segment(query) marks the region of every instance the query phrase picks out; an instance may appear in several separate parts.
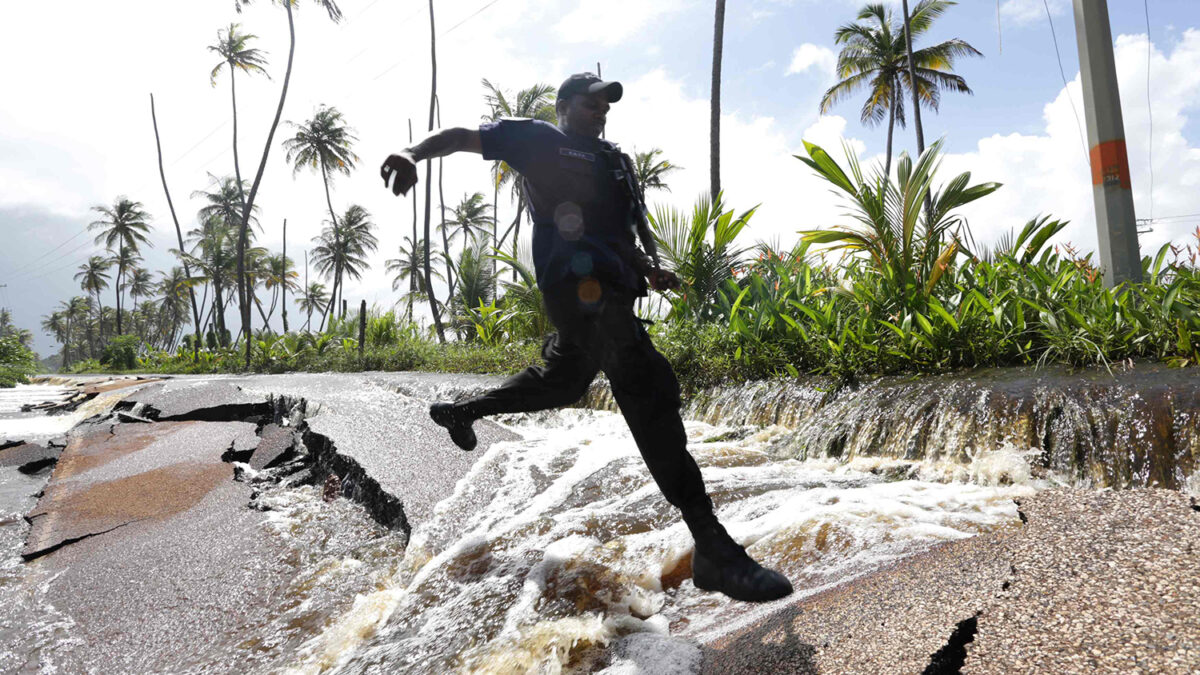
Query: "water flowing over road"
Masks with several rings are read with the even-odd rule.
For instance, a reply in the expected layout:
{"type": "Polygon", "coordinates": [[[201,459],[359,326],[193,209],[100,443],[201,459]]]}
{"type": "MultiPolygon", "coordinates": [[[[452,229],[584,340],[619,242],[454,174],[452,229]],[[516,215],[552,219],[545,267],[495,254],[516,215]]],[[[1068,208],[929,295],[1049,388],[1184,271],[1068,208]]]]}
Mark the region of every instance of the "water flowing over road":
{"type": "MultiPolygon", "coordinates": [[[[491,385],[490,380],[412,374],[190,378],[97,393],[71,412],[52,416],[19,413],[20,405],[68,399],[71,388],[43,386],[0,392],[0,437],[54,441],[76,425],[50,488],[45,464],[0,465],[0,656],[2,672],[70,672],[109,667],[188,672],[393,673],[698,673],[712,668],[710,645],[725,644],[801,605],[935,552],[1021,530],[1027,518],[1018,505],[1055,486],[1081,483],[1078,471],[1058,472],[1043,447],[1020,443],[1024,422],[965,441],[930,429],[929,418],[949,429],[953,400],[937,411],[911,397],[904,404],[934,411],[883,429],[884,411],[835,438],[844,421],[888,397],[886,388],[868,389],[857,404],[814,402],[821,390],[790,389],[776,395],[755,384],[694,403],[685,429],[722,523],[753,557],[789,576],[797,593],[776,603],[746,604],[696,589],[691,582],[689,533],[651,480],[620,414],[583,407],[504,417],[480,425],[480,451],[461,454],[423,414],[428,403],[491,385]],[[174,515],[154,516],[42,551],[29,561],[27,515],[68,508],[89,481],[145,479],[168,463],[219,474],[201,500],[174,515]],[[207,438],[206,465],[177,446],[187,438],[207,438]],[[79,599],[82,591],[94,600],[111,593],[111,612],[79,599]],[[820,424],[821,405],[838,416],[820,424]]],[[[915,649],[923,663],[957,624],[975,626],[970,614],[931,629],[935,647],[915,649]]],[[[964,409],[979,418],[992,413],[974,403],[964,409]]],[[[1052,441],[1051,431],[1036,430],[1034,440],[1052,441]]],[[[984,400],[967,390],[960,400],[984,400]]],[[[1007,561],[992,574],[1009,575],[1007,561]]]]}

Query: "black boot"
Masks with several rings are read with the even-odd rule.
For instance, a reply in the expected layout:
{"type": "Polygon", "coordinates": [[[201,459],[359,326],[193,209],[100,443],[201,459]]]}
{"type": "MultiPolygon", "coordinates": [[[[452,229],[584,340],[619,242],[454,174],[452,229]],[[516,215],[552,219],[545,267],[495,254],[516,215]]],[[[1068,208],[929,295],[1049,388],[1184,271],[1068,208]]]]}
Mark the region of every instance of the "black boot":
{"type": "Polygon", "coordinates": [[[451,403],[435,403],[430,406],[429,414],[434,422],[448,429],[453,442],[464,451],[471,451],[476,447],[477,439],[472,427],[473,422],[476,418],[463,409],[451,403]]]}
{"type": "Polygon", "coordinates": [[[745,548],[735,543],[714,516],[711,521],[695,527],[689,522],[696,544],[692,559],[693,582],[698,589],[721,592],[732,599],[749,602],[764,602],[778,599],[791,594],[793,589],[789,581],[780,573],[761,566],[746,553],[745,548]]]}

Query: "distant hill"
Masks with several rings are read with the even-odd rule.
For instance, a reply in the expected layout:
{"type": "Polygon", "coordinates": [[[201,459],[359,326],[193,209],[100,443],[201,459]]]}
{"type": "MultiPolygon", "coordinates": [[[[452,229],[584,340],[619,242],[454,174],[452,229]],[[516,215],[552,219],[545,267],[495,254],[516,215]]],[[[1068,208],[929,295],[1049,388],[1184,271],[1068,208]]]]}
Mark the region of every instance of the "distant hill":
{"type": "Polygon", "coordinates": [[[44,372],[57,373],[61,367],[62,363],[62,353],[56,353],[39,361],[44,372]]]}

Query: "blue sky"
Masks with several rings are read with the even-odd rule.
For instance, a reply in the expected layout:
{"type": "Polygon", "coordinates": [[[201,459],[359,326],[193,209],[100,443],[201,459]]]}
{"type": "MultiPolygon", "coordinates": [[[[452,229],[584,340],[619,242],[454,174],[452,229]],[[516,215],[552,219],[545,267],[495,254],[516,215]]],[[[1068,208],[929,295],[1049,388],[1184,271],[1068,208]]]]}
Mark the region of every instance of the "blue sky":
{"type": "MultiPolygon", "coordinates": [[[[174,233],[158,176],[146,94],[155,92],[172,196],[184,228],[191,228],[199,203],[188,195],[207,186],[207,174],[231,173],[228,79],[208,86],[213,57],[205,48],[230,21],[240,21],[268,54],[272,78],[238,78],[242,166],[257,164],[277,99],[288,40],[282,9],[264,2],[235,15],[232,0],[183,6],[146,0],[106,3],[66,0],[59,3],[26,3],[8,8],[0,33],[0,59],[15,66],[0,73],[0,227],[7,244],[0,253],[0,305],[12,307],[18,324],[36,331],[41,353],[57,348],[38,328],[41,315],[80,290],[71,277],[78,263],[99,251],[82,232],[93,217],[88,208],[127,195],[145,204],[156,225],[145,266],[159,271],[173,264],[174,233]]],[[[687,209],[708,184],[708,110],[713,12],[710,0],[444,0],[437,2],[439,82],[445,125],[474,125],[484,112],[481,77],[512,90],[538,81],[557,86],[567,74],[603,64],[604,76],[625,82],[627,96],[610,113],[608,136],[628,149],[657,147],[685,169],[671,177],[672,192],[651,195],[654,203],[687,209]]],[[[1068,0],[1049,0],[1070,86],[1064,90],[1041,0],[1002,0],[1003,53],[997,49],[996,2],[965,0],[937,22],[927,39],[964,38],[986,55],[956,64],[976,95],[946,95],[939,114],[924,117],[927,138],[947,137],[944,173],[971,170],[977,181],[998,180],[1006,187],[968,211],[977,238],[986,241],[1042,212],[1072,220],[1063,237],[1089,249],[1094,246],[1090,180],[1069,99],[1081,106],[1074,25],[1068,0]]],[[[839,151],[842,138],[866,162],[881,158],[886,130],[858,124],[859,98],[819,118],[816,103],[832,81],[833,30],[854,18],[861,3],[844,0],[730,0],[727,10],[723,75],[723,182],[729,203],[737,209],[763,204],[745,237],[791,243],[800,228],[839,223],[844,209],[794,157],[805,138],[839,151]],[[809,56],[800,72],[788,73],[798,50],[809,56]]],[[[409,229],[411,202],[394,198],[377,183],[379,161],[408,144],[407,120],[423,137],[429,100],[428,17],[424,0],[343,0],[346,21],[334,26],[312,2],[300,0],[296,67],[283,119],[303,121],[321,102],[338,106],[358,134],[359,168],[333,185],[335,209],[361,203],[374,215],[381,243],[370,273],[348,287],[347,297],[386,307],[398,300],[382,268],[409,229]]],[[[1195,0],[1149,0],[1153,52],[1155,216],[1200,213],[1200,18],[1195,0]]],[[[1139,0],[1109,0],[1139,217],[1149,212],[1145,16],[1139,0]]],[[[326,217],[320,178],[308,172],[293,176],[277,143],[289,134],[285,125],[277,134],[261,192],[262,245],[278,251],[282,219],[289,219],[289,254],[298,260],[326,217]]],[[[473,157],[452,157],[445,161],[445,201],[488,189],[487,164],[473,157]]],[[[1143,240],[1143,251],[1183,238],[1196,222],[1166,221],[1143,240]]],[[[897,152],[915,146],[912,129],[897,130],[897,152]]],[[[500,220],[511,220],[514,206],[501,199],[500,220]]]]}

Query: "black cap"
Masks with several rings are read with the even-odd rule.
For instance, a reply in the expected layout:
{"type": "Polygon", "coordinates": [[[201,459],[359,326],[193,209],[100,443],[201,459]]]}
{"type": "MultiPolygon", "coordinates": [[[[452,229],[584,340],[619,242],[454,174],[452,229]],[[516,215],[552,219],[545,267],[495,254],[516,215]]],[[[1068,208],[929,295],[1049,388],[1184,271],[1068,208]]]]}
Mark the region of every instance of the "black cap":
{"type": "Polygon", "coordinates": [[[576,94],[590,94],[604,92],[609,103],[614,103],[620,100],[623,94],[623,86],[618,82],[605,82],[591,72],[572,74],[563,82],[558,91],[557,98],[563,101],[576,94]]]}

